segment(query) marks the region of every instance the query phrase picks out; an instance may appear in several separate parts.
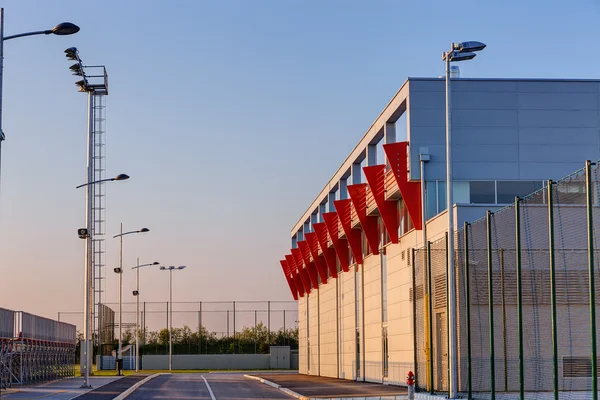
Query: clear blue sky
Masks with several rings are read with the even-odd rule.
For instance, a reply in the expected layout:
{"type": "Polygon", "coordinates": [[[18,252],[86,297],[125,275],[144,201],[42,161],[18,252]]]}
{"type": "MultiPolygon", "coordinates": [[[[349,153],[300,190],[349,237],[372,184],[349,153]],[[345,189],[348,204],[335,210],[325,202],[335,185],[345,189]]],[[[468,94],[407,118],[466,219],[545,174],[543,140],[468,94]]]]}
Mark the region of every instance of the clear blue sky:
{"type": "MultiPolygon", "coordinates": [[[[600,7],[596,0],[567,1],[341,1],[246,0],[132,1],[51,1],[5,0],[5,34],[48,28],[64,20],[81,25],[81,33],[68,37],[34,37],[5,42],[4,129],[8,140],[3,144],[0,219],[1,306],[55,317],[58,310],[81,310],[83,294],[83,243],[75,234],[84,224],[84,192],[74,187],[85,181],[86,97],[77,91],[62,50],[77,45],[86,64],[106,64],[110,78],[108,105],[108,174],[127,173],[133,178],[108,186],[108,234],[116,234],[121,221],[127,230],[148,226],[149,235],[125,238],[125,266],[157,260],[165,264],[186,264],[188,269],[177,274],[175,301],[291,299],[278,262],[289,248],[289,230],[408,76],[438,76],[444,71],[440,57],[451,41],[480,40],[489,45],[474,61],[460,65],[463,77],[546,77],[599,78],[600,58],[598,48],[600,7]]],[[[165,274],[144,270],[142,300],[166,301],[165,274]]],[[[115,301],[117,282],[112,269],[118,261],[118,242],[110,241],[108,251],[108,299],[115,301]]],[[[135,278],[126,268],[125,297],[129,301],[135,278]]]]}

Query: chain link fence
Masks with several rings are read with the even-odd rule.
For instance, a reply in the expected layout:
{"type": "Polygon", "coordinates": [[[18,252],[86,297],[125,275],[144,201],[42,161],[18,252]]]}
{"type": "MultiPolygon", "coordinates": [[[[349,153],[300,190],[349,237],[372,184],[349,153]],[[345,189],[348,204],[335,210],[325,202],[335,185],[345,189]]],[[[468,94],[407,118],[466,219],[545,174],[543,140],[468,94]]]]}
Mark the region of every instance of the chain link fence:
{"type": "MultiPolygon", "coordinates": [[[[173,310],[170,302],[141,302],[138,318],[136,319],[136,302],[126,302],[122,304],[122,340],[124,345],[135,344],[135,330],[139,321],[140,329],[140,355],[160,355],[169,353],[169,316],[172,315],[173,354],[234,354],[267,354],[271,345],[289,346],[295,351],[298,347],[298,335],[297,330],[298,310],[296,301],[225,301],[223,302],[173,302],[173,310]]],[[[119,303],[105,303],[101,305],[115,311],[113,320],[106,319],[102,324],[102,355],[110,355],[117,347],[119,332],[119,303]]],[[[82,325],[82,312],[59,312],[58,318],[82,325]]],[[[98,339],[96,334],[94,338],[97,353],[98,339]]]]}
{"type": "MultiPolygon", "coordinates": [[[[548,181],[542,189],[522,199],[516,199],[514,204],[494,212],[488,211],[486,217],[468,224],[457,231],[454,242],[457,301],[459,391],[468,399],[597,399],[597,377],[598,363],[596,346],[598,318],[596,311],[600,294],[600,247],[598,241],[600,230],[600,172],[597,164],[587,163],[585,168],[557,182],[548,181]]],[[[418,389],[443,393],[448,391],[448,376],[447,309],[447,276],[446,239],[413,251],[414,266],[415,356],[418,389]]]]}

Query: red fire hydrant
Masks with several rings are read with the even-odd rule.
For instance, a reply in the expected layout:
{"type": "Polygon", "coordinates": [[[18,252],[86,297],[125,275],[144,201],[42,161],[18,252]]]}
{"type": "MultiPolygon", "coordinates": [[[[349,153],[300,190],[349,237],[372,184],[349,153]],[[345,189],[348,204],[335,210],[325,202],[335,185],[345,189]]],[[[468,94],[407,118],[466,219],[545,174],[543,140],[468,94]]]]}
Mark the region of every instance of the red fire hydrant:
{"type": "Polygon", "coordinates": [[[413,400],[415,391],[414,388],[414,384],[415,380],[414,379],[414,375],[412,371],[409,371],[406,378],[406,382],[408,390],[408,398],[409,400],[413,400]]]}

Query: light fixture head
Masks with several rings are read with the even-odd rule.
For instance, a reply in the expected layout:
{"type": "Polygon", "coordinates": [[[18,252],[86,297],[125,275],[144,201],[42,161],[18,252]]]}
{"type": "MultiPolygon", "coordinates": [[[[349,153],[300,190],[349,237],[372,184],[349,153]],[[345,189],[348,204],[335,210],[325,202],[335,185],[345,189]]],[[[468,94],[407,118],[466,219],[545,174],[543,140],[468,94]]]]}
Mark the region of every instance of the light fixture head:
{"type": "Polygon", "coordinates": [[[69,48],[68,48],[64,51],[67,58],[67,59],[77,61],[78,59],[78,51],[76,47],[71,47],[69,48]]]}
{"type": "Polygon", "coordinates": [[[168,269],[164,266],[161,266],[160,269],[161,270],[165,270],[168,269]]]}
{"type": "Polygon", "coordinates": [[[81,92],[86,92],[87,90],[87,83],[85,80],[82,80],[75,82],[75,84],[78,88],[78,91],[81,92]]]}
{"type": "Polygon", "coordinates": [[[143,228],[138,231],[138,232],[143,233],[151,231],[147,228],[143,228]]]}
{"type": "Polygon", "coordinates": [[[138,290],[134,290],[133,292],[133,296],[138,296],[139,295],[139,291],[138,290]]]}
{"type": "Polygon", "coordinates": [[[114,272],[117,273],[122,273],[122,269],[118,267],[116,268],[114,268],[114,272]]]}
{"type": "Polygon", "coordinates": [[[53,28],[52,27],[51,33],[62,36],[65,35],[69,35],[77,33],[80,29],[78,26],[72,23],[68,22],[64,22],[57,25],[53,28]]]}
{"type": "Polygon", "coordinates": [[[156,261],[151,264],[153,265],[159,265],[160,263],[156,261]]]}
{"type": "Polygon", "coordinates": [[[80,64],[78,63],[72,65],[68,68],[73,72],[73,75],[79,76],[83,76],[83,71],[80,64]]]}
{"type": "Polygon", "coordinates": [[[467,42],[455,43],[453,46],[453,50],[455,50],[462,53],[465,52],[475,52],[483,50],[486,46],[484,43],[476,41],[465,41],[467,42]]]}
{"type": "Polygon", "coordinates": [[[464,52],[454,51],[448,54],[449,60],[451,62],[455,62],[468,60],[472,59],[476,57],[476,53],[470,52],[464,52]]]}
{"type": "Polygon", "coordinates": [[[113,177],[113,180],[118,181],[122,180],[126,180],[130,178],[127,174],[121,174],[117,175],[114,179],[113,177]]]}
{"type": "Polygon", "coordinates": [[[185,266],[180,266],[176,269],[181,269],[179,270],[184,269],[187,267],[185,266]]]}

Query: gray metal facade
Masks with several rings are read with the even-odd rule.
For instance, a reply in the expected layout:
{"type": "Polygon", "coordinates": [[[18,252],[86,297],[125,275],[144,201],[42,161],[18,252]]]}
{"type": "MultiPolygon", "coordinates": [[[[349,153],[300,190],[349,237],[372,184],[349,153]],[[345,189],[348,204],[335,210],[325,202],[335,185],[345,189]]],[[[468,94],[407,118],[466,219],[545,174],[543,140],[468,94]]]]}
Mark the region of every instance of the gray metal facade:
{"type": "MultiPolygon", "coordinates": [[[[557,179],[582,167],[585,159],[600,160],[600,80],[471,79],[452,79],[452,113],[453,163],[455,180],[534,180],[557,179]]],[[[432,159],[427,165],[426,180],[445,180],[445,88],[443,79],[429,78],[408,78],[409,90],[407,113],[407,134],[410,145],[410,175],[413,180],[420,180],[419,161],[419,148],[428,146],[432,159]]]]}

